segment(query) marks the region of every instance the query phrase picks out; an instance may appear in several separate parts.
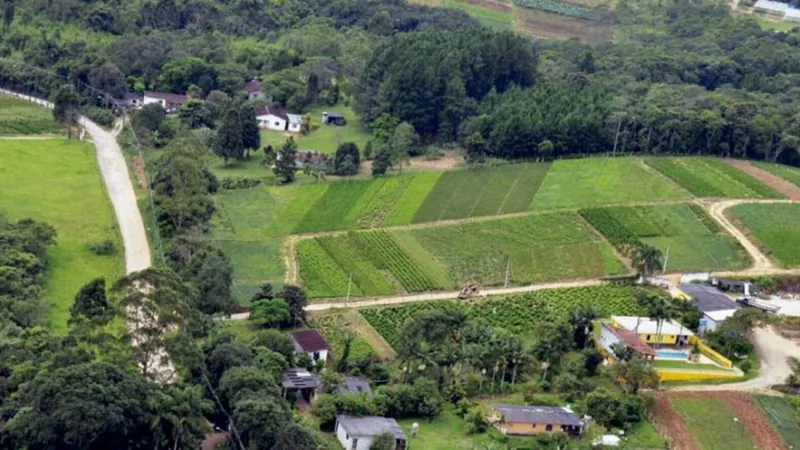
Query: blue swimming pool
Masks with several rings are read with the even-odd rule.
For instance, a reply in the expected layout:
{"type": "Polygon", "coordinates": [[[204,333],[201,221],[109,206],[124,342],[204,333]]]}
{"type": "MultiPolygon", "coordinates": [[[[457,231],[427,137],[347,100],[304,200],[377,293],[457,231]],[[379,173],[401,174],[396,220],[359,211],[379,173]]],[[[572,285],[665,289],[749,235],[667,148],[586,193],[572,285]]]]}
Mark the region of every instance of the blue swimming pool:
{"type": "Polygon", "coordinates": [[[657,358],[666,359],[688,359],[689,355],[687,352],[675,350],[656,350],[657,358]]]}

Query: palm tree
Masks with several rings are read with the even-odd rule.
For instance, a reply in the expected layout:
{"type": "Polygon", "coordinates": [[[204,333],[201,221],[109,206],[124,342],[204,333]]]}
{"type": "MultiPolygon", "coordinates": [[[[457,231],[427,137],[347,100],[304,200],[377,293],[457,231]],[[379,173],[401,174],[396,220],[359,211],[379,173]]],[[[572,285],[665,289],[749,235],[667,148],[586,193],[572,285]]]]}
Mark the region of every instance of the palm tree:
{"type": "Polygon", "coordinates": [[[581,349],[585,347],[589,337],[593,330],[594,321],[600,317],[600,314],[597,309],[590,305],[584,304],[579,306],[570,313],[569,322],[573,328],[573,336],[577,348],[581,349]]]}
{"type": "MultiPolygon", "coordinates": [[[[205,399],[199,389],[188,386],[184,387],[171,385],[155,392],[148,402],[154,413],[154,417],[151,423],[151,428],[161,442],[167,445],[171,444],[172,450],[197,448],[204,435],[209,431],[208,423],[203,414],[212,413],[213,409],[211,402],[205,399]]],[[[165,446],[158,448],[169,448],[165,446]]]]}
{"type": "Polygon", "coordinates": [[[611,349],[614,355],[618,361],[628,361],[633,357],[634,353],[632,349],[626,345],[620,342],[617,342],[611,345],[611,349]]]}
{"type": "Polygon", "coordinates": [[[633,249],[631,257],[632,261],[632,265],[636,268],[641,277],[646,278],[653,273],[663,268],[662,261],[662,254],[657,248],[644,244],[640,244],[633,249]]]}

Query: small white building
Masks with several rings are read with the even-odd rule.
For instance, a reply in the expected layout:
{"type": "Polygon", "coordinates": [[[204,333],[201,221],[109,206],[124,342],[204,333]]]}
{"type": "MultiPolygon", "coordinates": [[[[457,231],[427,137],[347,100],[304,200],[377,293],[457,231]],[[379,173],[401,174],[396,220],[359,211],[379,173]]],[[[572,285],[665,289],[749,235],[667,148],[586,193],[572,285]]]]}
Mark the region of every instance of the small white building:
{"type": "Polygon", "coordinates": [[[300,133],[303,122],[303,116],[296,114],[287,113],[287,131],[295,133],[300,133]]]}
{"type": "Polygon", "coordinates": [[[784,16],[784,20],[786,21],[795,22],[800,22],[800,9],[792,8],[794,7],[789,7],[786,11],[784,16]]]}
{"type": "Polygon", "coordinates": [[[786,12],[789,4],[771,0],[758,0],[754,6],[754,11],[765,13],[771,15],[782,17],[786,12]]]}
{"type": "Polygon", "coordinates": [[[143,100],[143,104],[146,105],[154,103],[159,103],[167,113],[174,113],[187,101],[189,97],[184,95],[151,91],[146,91],[143,100]]]}
{"type": "Polygon", "coordinates": [[[310,329],[292,332],[290,336],[294,344],[296,354],[306,353],[316,364],[318,361],[327,362],[330,351],[329,345],[317,330],[310,329]]]}
{"type": "MultiPolygon", "coordinates": [[[[678,288],[692,299],[692,304],[704,315],[700,320],[698,332],[702,334],[707,332],[716,330],[722,322],[733,315],[740,307],[729,297],[715,287],[701,284],[682,284],[678,288]]],[[[719,279],[713,279],[717,284],[732,287],[739,286],[731,280],[719,279]]],[[[747,290],[749,289],[749,283],[745,283],[741,288],[747,290]]]]}
{"type": "Polygon", "coordinates": [[[286,111],[272,107],[261,107],[256,112],[256,118],[260,128],[278,131],[284,131],[287,129],[288,117],[286,111]]]}
{"type": "Polygon", "coordinates": [[[403,450],[407,449],[408,443],[408,438],[399,425],[394,419],[390,418],[374,416],[357,417],[342,415],[336,415],[335,433],[339,441],[345,450],[369,450],[375,438],[380,435],[386,433],[390,433],[394,435],[395,439],[395,450],[403,450]]]}
{"type": "Polygon", "coordinates": [[[249,101],[260,99],[264,99],[266,97],[262,90],[262,85],[258,79],[253,79],[244,84],[243,90],[246,94],[249,101]]]}

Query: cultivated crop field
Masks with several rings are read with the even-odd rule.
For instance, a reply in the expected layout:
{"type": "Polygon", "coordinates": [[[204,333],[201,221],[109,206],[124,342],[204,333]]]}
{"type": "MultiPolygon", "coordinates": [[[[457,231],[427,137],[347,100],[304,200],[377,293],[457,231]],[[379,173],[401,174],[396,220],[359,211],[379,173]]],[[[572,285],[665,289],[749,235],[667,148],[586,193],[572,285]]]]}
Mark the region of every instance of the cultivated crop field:
{"type": "Polygon", "coordinates": [[[783,267],[793,267],[800,266],[800,213],[800,204],[742,204],[730,209],[732,215],[738,223],[745,227],[765,251],[779,264],[783,267]]]}
{"type": "Polygon", "coordinates": [[[560,160],[553,164],[533,201],[532,209],[576,208],[632,202],[680,200],[691,198],[689,194],[664,178],[659,176],[642,164],[641,160],[633,158],[590,158],[592,159],[560,160]]]}
{"type": "Polygon", "coordinates": [[[0,136],[31,135],[35,134],[58,133],[60,128],[55,121],[52,112],[46,108],[40,107],[30,102],[8,96],[0,95],[0,136]]]}
{"type": "Polygon", "coordinates": [[[754,161],[750,163],[753,164],[760,168],[788,181],[799,187],[800,187],[800,169],[795,167],[778,164],[768,163],[760,161],[754,161]]]}
{"type": "Polygon", "coordinates": [[[793,448],[800,448],[800,425],[798,425],[798,413],[790,403],[785,398],[765,395],[755,395],[754,398],[759,407],[763,410],[764,414],[771,423],[778,431],[787,445],[793,448]]]}
{"type": "Polygon", "coordinates": [[[722,400],[707,398],[672,398],[671,401],[678,413],[683,419],[697,442],[704,449],[737,450],[754,449],[754,443],[741,423],[734,421],[734,416],[729,408],[722,400]]]}
{"type": "Polygon", "coordinates": [[[395,344],[399,332],[405,320],[421,312],[440,308],[448,304],[458,305],[471,317],[487,320],[491,325],[501,327],[518,334],[531,337],[537,324],[563,319],[579,305],[588,304],[598,308],[604,317],[612,315],[631,315],[639,313],[635,297],[640,288],[625,286],[607,286],[571,288],[548,290],[502,298],[464,303],[456,301],[440,301],[408,304],[401,306],[378,308],[367,308],[359,310],[365,319],[391,344],[395,344]]]}
{"type": "Polygon", "coordinates": [[[666,256],[668,251],[667,271],[688,271],[718,269],[735,269],[748,266],[749,259],[745,252],[731,237],[724,233],[698,204],[675,204],[673,205],[596,208],[581,210],[581,214],[617,248],[621,249],[630,244],[641,242],[656,247],[666,256]]]}
{"type": "Polygon", "coordinates": [[[107,283],[111,284],[124,273],[121,243],[112,207],[105,191],[92,145],[74,140],[50,139],[44,140],[4,140],[0,147],[0,209],[13,221],[30,218],[48,223],[57,230],[56,244],[47,251],[50,261],[46,284],[50,323],[56,332],[66,332],[70,308],[79,289],[94,278],[105,277],[107,283]],[[111,240],[117,248],[116,254],[101,256],[89,251],[87,244],[105,241],[111,240]]]}
{"type": "Polygon", "coordinates": [[[548,12],[586,20],[597,20],[602,17],[598,12],[581,6],[556,0],[515,0],[516,4],[521,7],[540,10],[548,12]]]}
{"type": "Polygon", "coordinates": [[[509,30],[513,29],[514,19],[513,11],[510,5],[492,0],[445,0],[437,2],[441,5],[443,2],[446,7],[462,10],[474,17],[480,22],[488,27],[498,30],[509,30]]]}
{"type": "Polygon", "coordinates": [[[655,157],[646,159],[646,163],[677,183],[697,197],[734,198],[783,198],[783,196],[749,175],[729,165],[723,160],[716,158],[695,157],[687,158],[673,158],[655,157]]]}

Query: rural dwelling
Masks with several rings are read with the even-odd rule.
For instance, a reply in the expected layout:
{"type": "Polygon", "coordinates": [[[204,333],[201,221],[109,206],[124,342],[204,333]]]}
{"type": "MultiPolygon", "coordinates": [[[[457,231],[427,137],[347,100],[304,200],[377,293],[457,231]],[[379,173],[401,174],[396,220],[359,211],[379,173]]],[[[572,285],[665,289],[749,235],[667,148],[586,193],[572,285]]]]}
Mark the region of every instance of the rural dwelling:
{"type": "Polygon", "coordinates": [[[325,125],[346,126],[346,118],[341,114],[337,112],[333,111],[326,111],[322,113],[322,123],[325,125]]]}
{"type": "Polygon", "coordinates": [[[614,352],[612,346],[616,344],[621,344],[631,349],[638,354],[644,359],[650,361],[654,360],[656,356],[656,352],[648,345],[635,333],[609,324],[603,324],[601,330],[599,342],[604,352],[609,356],[614,357],[614,352]]]}
{"type": "Polygon", "coordinates": [[[301,115],[288,113],[287,115],[288,121],[287,127],[287,131],[295,133],[300,133],[302,128],[303,120],[303,116],[301,115]]]}
{"type": "Polygon", "coordinates": [[[756,295],[756,288],[752,283],[747,281],[724,278],[711,278],[711,285],[724,292],[731,292],[744,294],[745,296],[756,295]]]}
{"type": "Polygon", "coordinates": [[[295,347],[296,354],[301,354],[306,353],[315,363],[319,361],[327,362],[330,349],[329,345],[317,330],[310,329],[292,332],[290,335],[295,347]]]}
{"type": "Polygon", "coordinates": [[[688,344],[691,336],[695,336],[693,332],[681,324],[671,320],[665,320],[661,322],[659,341],[659,323],[647,317],[623,316],[612,316],[612,325],[636,333],[646,344],[654,344],[658,343],[662,344],[683,346],[688,344]]]}
{"type": "Polygon", "coordinates": [[[115,100],[120,107],[132,109],[138,108],[142,106],[144,100],[142,96],[138,94],[134,93],[126,93],[120,98],[115,100]]]}
{"type": "Polygon", "coordinates": [[[492,415],[488,418],[490,422],[505,435],[534,435],[542,433],[562,432],[574,436],[583,435],[584,422],[567,407],[511,405],[507,404],[494,404],[492,410],[492,415]]]}
{"type": "Polygon", "coordinates": [[[372,396],[372,392],[369,381],[363,377],[353,376],[347,376],[342,384],[338,387],[337,391],[340,393],[350,393],[359,394],[364,393],[368,395],[368,396],[372,396]]]}
{"type": "Polygon", "coordinates": [[[189,97],[184,95],[151,91],[146,91],[143,100],[143,104],[145,105],[153,103],[157,103],[161,105],[167,113],[174,113],[187,101],[189,97]]]}
{"type": "MultiPolygon", "coordinates": [[[[700,284],[682,284],[678,289],[692,299],[693,303],[703,315],[700,321],[699,334],[704,334],[708,331],[713,331],[717,329],[722,322],[733,315],[740,306],[735,303],[732,299],[719,290],[714,287],[700,284]]],[[[739,287],[744,289],[744,285],[739,287]]]]}
{"type": "Polygon", "coordinates": [[[788,4],[777,1],[769,0],[758,0],[753,7],[755,11],[778,17],[783,17],[788,9],[788,4]]]}
{"type": "Polygon", "coordinates": [[[790,6],[786,11],[784,16],[784,20],[786,21],[793,22],[800,22],[800,9],[795,8],[790,6]]]}
{"type": "Polygon", "coordinates": [[[292,368],[282,373],[282,389],[284,397],[292,393],[296,394],[298,401],[303,401],[307,403],[311,402],[316,394],[320,389],[322,385],[321,379],[318,374],[309,371],[303,368],[292,368]]]}
{"type": "Polygon", "coordinates": [[[253,79],[244,84],[243,90],[246,94],[249,101],[265,98],[260,81],[257,79],[253,79]]]}
{"type": "Polygon", "coordinates": [[[339,441],[345,450],[369,450],[374,439],[379,435],[386,433],[392,433],[395,437],[395,450],[406,450],[408,445],[408,438],[395,420],[391,418],[373,416],[357,417],[342,415],[336,415],[335,433],[339,441]]]}
{"type": "Polygon", "coordinates": [[[271,107],[261,107],[256,112],[256,117],[260,128],[278,131],[286,131],[287,128],[288,118],[286,111],[279,108],[271,107]]]}

